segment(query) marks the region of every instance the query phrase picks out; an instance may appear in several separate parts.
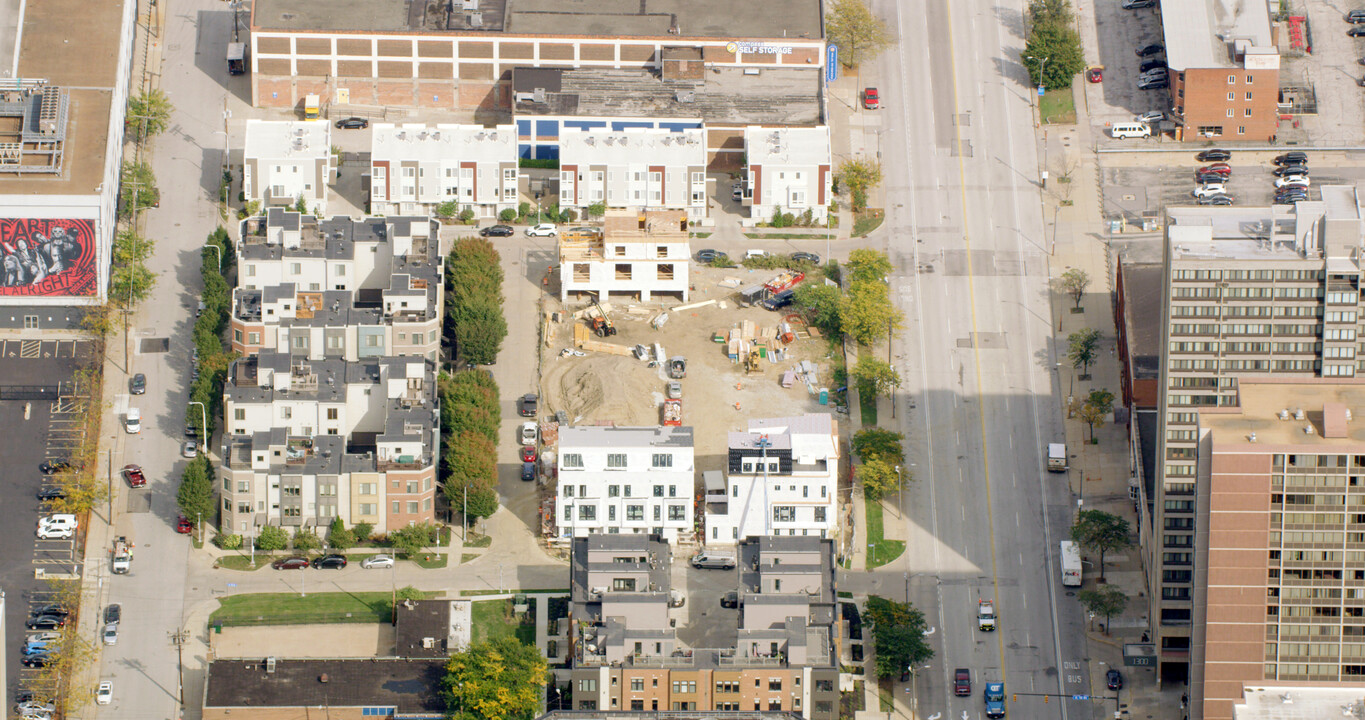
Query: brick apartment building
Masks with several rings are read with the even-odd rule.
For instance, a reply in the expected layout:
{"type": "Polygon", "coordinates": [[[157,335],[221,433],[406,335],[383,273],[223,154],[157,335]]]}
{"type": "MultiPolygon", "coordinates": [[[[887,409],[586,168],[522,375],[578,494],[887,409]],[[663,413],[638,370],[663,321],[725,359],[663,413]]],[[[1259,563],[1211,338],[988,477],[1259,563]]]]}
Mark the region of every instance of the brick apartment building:
{"type": "Polygon", "coordinates": [[[1170,82],[1170,116],[1176,123],[1177,140],[1200,141],[1215,139],[1269,141],[1276,135],[1280,58],[1274,42],[1267,2],[1230,3],[1218,0],[1161,3],[1162,24],[1170,82]]]}

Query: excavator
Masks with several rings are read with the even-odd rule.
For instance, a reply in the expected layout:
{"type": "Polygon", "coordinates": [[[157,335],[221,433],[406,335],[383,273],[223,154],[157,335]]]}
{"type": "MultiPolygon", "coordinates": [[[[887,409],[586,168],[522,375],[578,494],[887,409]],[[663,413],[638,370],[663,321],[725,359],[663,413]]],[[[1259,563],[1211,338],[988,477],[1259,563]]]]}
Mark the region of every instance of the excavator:
{"type": "Polygon", "coordinates": [[[589,324],[593,331],[600,337],[605,337],[617,334],[617,329],[608,317],[598,301],[595,298],[593,305],[597,312],[596,316],[589,318],[589,324]]]}
{"type": "Polygon", "coordinates": [[[751,349],[744,361],[744,366],[746,374],[761,370],[761,355],[759,349],[751,349]]]}

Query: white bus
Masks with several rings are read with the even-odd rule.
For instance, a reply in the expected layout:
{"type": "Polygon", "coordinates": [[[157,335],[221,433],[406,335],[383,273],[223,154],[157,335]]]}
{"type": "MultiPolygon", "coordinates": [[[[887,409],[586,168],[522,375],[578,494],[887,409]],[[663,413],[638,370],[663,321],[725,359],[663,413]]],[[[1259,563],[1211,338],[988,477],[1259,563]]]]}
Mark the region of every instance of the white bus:
{"type": "Polygon", "coordinates": [[[1072,541],[1067,540],[1060,542],[1062,585],[1072,587],[1078,587],[1082,585],[1082,567],[1080,551],[1076,543],[1072,541]]]}

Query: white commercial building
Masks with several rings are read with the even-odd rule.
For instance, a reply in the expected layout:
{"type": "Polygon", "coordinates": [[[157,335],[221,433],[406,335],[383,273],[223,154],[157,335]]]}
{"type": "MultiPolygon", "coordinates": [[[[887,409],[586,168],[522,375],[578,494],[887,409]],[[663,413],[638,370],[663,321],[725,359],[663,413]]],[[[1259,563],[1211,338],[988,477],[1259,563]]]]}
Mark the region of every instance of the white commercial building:
{"type": "Polygon", "coordinates": [[[566,129],[560,140],[560,207],[580,209],[599,203],[611,208],[685,211],[693,221],[707,217],[706,176],[707,155],[705,130],[697,129],[675,131],[659,128],[631,128],[617,131],[566,129]]]}
{"type": "Polygon", "coordinates": [[[745,129],[745,143],[747,162],[747,184],[744,190],[744,203],[751,206],[750,217],[763,221],[771,221],[776,211],[801,216],[809,211],[814,222],[825,222],[828,217],[828,207],[832,199],[831,144],[828,127],[792,128],[777,128],[750,126],[745,129]]]}
{"type": "Polygon", "coordinates": [[[569,427],[560,429],[556,521],[559,542],[596,533],[619,534],[656,534],[671,543],[691,539],[693,528],[694,451],[692,427],[569,427]]]}
{"type": "Polygon", "coordinates": [[[243,192],[246,199],[261,202],[263,206],[293,206],[301,196],[309,210],[318,216],[326,213],[327,185],[331,178],[332,158],[330,147],[330,127],[325,120],[308,120],[272,121],[249,119],[246,125],[243,168],[243,192]]]}
{"type": "Polygon", "coordinates": [[[516,125],[508,124],[488,128],[478,125],[442,124],[433,125],[380,123],[373,126],[371,145],[371,212],[382,215],[405,214],[427,214],[440,204],[455,201],[461,211],[470,207],[479,218],[495,218],[502,210],[517,208],[518,165],[516,125]]]}
{"type": "Polygon", "coordinates": [[[839,450],[837,421],[830,414],[809,414],[794,417],[751,420],[747,432],[728,433],[728,464],[724,480],[717,476],[708,477],[705,486],[705,545],[729,545],[750,536],[813,536],[835,539],[839,526],[837,495],[839,450]]]}
{"type": "Polygon", "coordinates": [[[614,298],[648,302],[661,293],[686,303],[689,289],[689,218],[683,211],[639,211],[612,210],[606,214],[602,234],[565,232],[559,239],[559,269],[561,302],[582,296],[605,300],[614,298]]]}

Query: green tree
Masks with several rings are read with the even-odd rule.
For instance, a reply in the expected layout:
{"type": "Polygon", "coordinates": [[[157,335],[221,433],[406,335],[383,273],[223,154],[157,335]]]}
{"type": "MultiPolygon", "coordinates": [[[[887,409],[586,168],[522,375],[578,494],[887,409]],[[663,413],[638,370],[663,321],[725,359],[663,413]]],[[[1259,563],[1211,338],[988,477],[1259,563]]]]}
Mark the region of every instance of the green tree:
{"type": "Polygon", "coordinates": [[[351,530],[346,528],[341,518],[337,516],[330,525],[327,537],[327,544],[332,548],[340,550],[344,550],[353,547],[356,543],[356,538],[355,533],[351,530]]]}
{"type": "Polygon", "coordinates": [[[146,162],[125,161],[122,166],[120,180],[119,220],[132,218],[134,207],[142,210],[159,204],[159,193],[153,172],[146,162]]]}
{"type": "Polygon", "coordinates": [[[850,283],[862,281],[884,283],[893,270],[893,266],[886,254],[877,250],[865,249],[856,249],[851,251],[845,265],[847,267],[850,283]]]}
{"type": "Polygon", "coordinates": [[[891,301],[884,282],[852,282],[845,302],[841,306],[840,321],[845,332],[850,338],[863,345],[869,345],[884,335],[901,326],[903,314],[891,301]]]}
{"type": "Polygon", "coordinates": [[[793,302],[797,307],[803,310],[809,322],[829,337],[836,338],[843,334],[840,318],[841,308],[844,301],[843,295],[838,286],[808,281],[799,285],[794,289],[793,302]]]}
{"type": "Polygon", "coordinates": [[[1117,551],[1130,546],[1130,527],[1128,521],[1113,514],[1097,510],[1081,510],[1070,530],[1071,539],[1089,551],[1099,553],[1100,575],[1101,582],[1105,580],[1105,556],[1107,552],[1117,551]]]}
{"type": "Polygon", "coordinates": [[[301,214],[307,214],[308,209],[304,195],[301,192],[297,197],[292,209],[301,214]]]}
{"type": "Polygon", "coordinates": [[[97,478],[93,472],[84,468],[73,467],[56,474],[53,478],[53,484],[65,492],[65,497],[44,501],[51,512],[80,514],[87,512],[106,500],[108,496],[108,484],[97,478]]]}
{"type": "Polygon", "coordinates": [[[504,316],[500,298],[495,302],[470,303],[461,308],[457,308],[455,315],[455,337],[459,356],[467,362],[483,365],[493,364],[508,333],[508,326],[504,316]]]}
{"type": "Polygon", "coordinates": [[[873,457],[882,458],[894,463],[900,463],[904,456],[903,445],[904,435],[885,429],[874,427],[859,429],[852,438],[852,447],[855,454],[865,461],[873,457]]]}
{"type": "Polygon", "coordinates": [[[1074,369],[1081,370],[1083,374],[1088,374],[1088,368],[1096,359],[1100,334],[1098,330],[1087,328],[1071,333],[1068,337],[1069,350],[1068,357],[1072,363],[1074,369]]]}
{"type": "Polygon", "coordinates": [[[129,98],[125,126],[134,138],[140,140],[164,132],[169,125],[173,107],[166,95],[159,89],[150,90],[129,98]]]}
{"type": "Polygon", "coordinates": [[[453,654],[445,666],[446,673],[441,682],[441,692],[447,703],[447,716],[453,720],[530,720],[537,714],[548,674],[546,659],[536,647],[524,644],[514,637],[505,636],[485,642],[472,644],[466,650],[453,654]]]}
{"type": "Polygon", "coordinates": [[[262,551],[271,552],[283,549],[288,545],[289,537],[285,530],[278,526],[268,525],[263,527],[255,539],[255,545],[257,549],[262,551]]]}
{"type": "Polygon", "coordinates": [[[826,20],[826,36],[829,44],[838,46],[840,64],[851,69],[875,56],[895,42],[895,36],[883,21],[874,14],[864,0],[834,0],[830,5],[826,20]]]}
{"type": "Polygon", "coordinates": [[[1111,617],[1122,613],[1127,607],[1129,599],[1121,590],[1115,587],[1106,585],[1100,588],[1081,591],[1077,593],[1077,598],[1087,609],[1092,615],[1101,615],[1105,617],[1104,631],[1105,635],[1109,634],[1111,617]]]}
{"type": "Polygon", "coordinates": [[[182,476],[182,480],[177,495],[177,503],[182,513],[188,518],[197,522],[212,521],[214,511],[216,507],[213,491],[212,468],[208,457],[201,454],[189,462],[182,476]]]}
{"type": "Polygon", "coordinates": [[[476,214],[473,208],[469,206],[465,206],[459,213],[459,217],[460,221],[467,224],[471,222],[475,219],[476,214]]]}
{"type": "Polygon", "coordinates": [[[445,493],[448,501],[454,506],[458,505],[463,499],[464,488],[495,487],[497,483],[497,469],[496,444],[490,439],[482,434],[470,431],[466,431],[455,436],[455,441],[451,443],[446,452],[447,474],[445,482],[445,493]]]}
{"type": "Polygon", "coordinates": [[[1080,308],[1081,302],[1087,289],[1091,282],[1091,278],[1085,271],[1078,268],[1073,268],[1068,270],[1061,276],[1059,284],[1063,291],[1073,298],[1076,310],[1080,308]]]}
{"type": "Polygon", "coordinates": [[[456,216],[458,209],[458,203],[452,200],[438,204],[434,209],[434,214],[438,217],[444,220],[448,220],[456,216]]]}
{"type": "Polygon", "coordinates": [[[882,171],[879,162],[864,158],[853,158],[844,161],[840,166],[836,176],[838,183],[846,186],[854,197],[852,209],[856,212],[864,209],[866,202],[866,193],[882,181],[882,171]]]}
{"type": "Polygon", "coordinates": [[[374,527],[372,523],[364,522],[354,524],[353,531],[358,543],[370,540],[374,532],[374,527]]]}
{"type": "Polygon", "coordinates": [[[867,392],[877,395],[889,395],[893,390],[901,385],[901,379],[898,373],[890,364],[867,353],[862,353],[852,371],[851,375],[858,384],[860,393],[867,392]]]}
{"type": "Polygon", "coordinates": [[[435,528],[428,523],[408,525],[388,533],[388,540],[395,553],[408,557],[411,557],[419,553],[432,542],[432,534],[435,528]]]}
{"type": "Polygon", "coordinates": [[[1041,85],[1047,89],[1052,90],[1070,87],[1074,77],[1084,69],[1085,65],[1081,41],[1073,25],[1068,22],[1058,22],[1050,18],[1032,25],[1021,59],[1029,74],[1032,85],[1041,85]]]}
{"type": "Polygon", "coordinates": [[[585,213],[588,218],[599,218],[605,216],[606,207],[605,202],[598,202],[590,205],[585,208],[585,213]]]}
{"type": "Polygon", "coordinates": [[[497,511],[499,507],[498,495],[496,489],[486,487],[470,488],[467,507],[469,520],[489,517],[497,511]]]}
{"type": "Polygon", "coordinates": [[[875,595],[868,598],[864,618],[871,627],[875,646],[877,676],[882,679],[897,677],[904,670],[929,660],[934,654],[924,635],[927,625],[922,612],[911,604],[893,601],[875,595]]]}
{"type": "Polygon", "coordinates": [[[506,208],[499,213],[499,219],[505,223],[510,223],[515,221],[518,217],[517,211],[511,208],[506,208]]]}
{"type": "Polygon", "coordinates": [[[322,541],[314,530],[310,528],[298,527],[295,530],[292,540],[292,546],[297,551],[303,552],[314,551],[320,549],[322,545],[322,541]]]}
{"type": "Polygon", "coordinates": [[[1103,424],[1104,420],[1108,414],[1112,412],[1115,398],[1114,394],[1106,389],[1097,389],[1091,391],[1077,413],[1088,424],[1090,440],[1094,441],[1094,428],[1103,424]]]}
{"type": "Polygon", "coordinates": [[[854,475],[863,488],[865,497],[870,501],[876,501],[898,489],[900,479],[894,464],[881,457],[873,457],[858,465],[854,475]]]}

